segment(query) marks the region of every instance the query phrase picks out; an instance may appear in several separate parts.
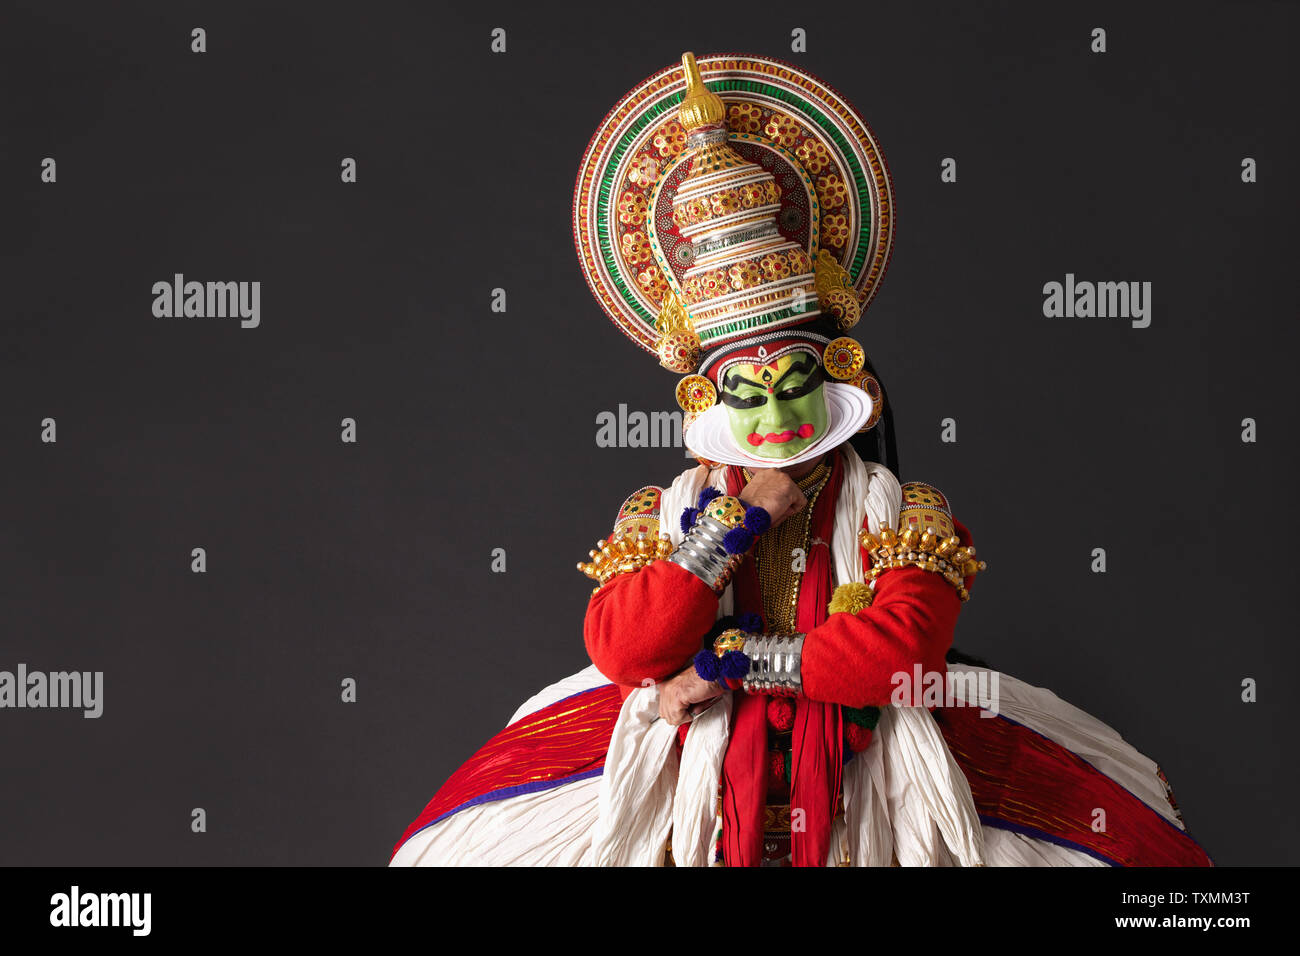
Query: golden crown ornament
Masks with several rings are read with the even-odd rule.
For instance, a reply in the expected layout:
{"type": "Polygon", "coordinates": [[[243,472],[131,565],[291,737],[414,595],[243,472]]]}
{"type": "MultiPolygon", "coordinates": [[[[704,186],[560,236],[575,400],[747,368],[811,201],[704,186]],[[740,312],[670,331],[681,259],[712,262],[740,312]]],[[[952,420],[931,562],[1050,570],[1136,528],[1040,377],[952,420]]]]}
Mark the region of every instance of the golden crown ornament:
{"type": "MultiPolygon", "coordinates": [[[[852,106],[831,87],[799,67],[763,56],[722,54],[697,58],[687,51],[677,65],[660,70],[625,95],[604,118],[583,155],[575,190],[573,228],[581,265],[594,296],[618,328],[684,379],[678,390],[679,403],[688,417],[702,414],[700,376],[715,383],[716,361],[730,346],[793,334],[817,319],[843,331],[853,328],[874,296],[891,257],[894,218],[892,182],[876,137],[852,106]]],[[[861,365],[836,365],[844,382],[867,387],[861,365]]],[[[819,353],[827,339],[812,337],[819,353]]]]}

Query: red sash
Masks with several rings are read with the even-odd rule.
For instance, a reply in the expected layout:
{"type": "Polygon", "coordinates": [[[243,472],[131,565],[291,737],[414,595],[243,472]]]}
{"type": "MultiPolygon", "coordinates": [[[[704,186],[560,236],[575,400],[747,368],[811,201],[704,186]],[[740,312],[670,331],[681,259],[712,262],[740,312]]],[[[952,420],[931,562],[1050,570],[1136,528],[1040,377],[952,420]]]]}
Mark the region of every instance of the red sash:
{"type": "MultiPolygon", "coordinates": [[[[795,702],[790,788],[792,815],[791,855],[794,866],[824,866],[829,852],[831,827],[841,792],[843,726],[840,706],[799,698],[795,702]],[[793,816],[796,810],[803,810],[801,821],[793,816]]],[[[766,695],[737,693],[733,732],[723,765],[723,845],[725,862],[730,866],[757,866],[762,858],[763,822],[767,768],[766,695]]],[[[844,469],[838,452],[833,453],[832,471],[817,500],[811,520],[811,541],[796,608],[796,629],[804,634],[825,621],[832,592],[832,559],[830,549],[837,500],[844,469]]],[[[752,557],[743,562],[732,581],[735,613],[751,612],[762,615],[763,607],[755,563],[752,557]]],[[[729,466],[727,474],[727,494],[738,496],[745,483],[741,467],[729,466]]]]}

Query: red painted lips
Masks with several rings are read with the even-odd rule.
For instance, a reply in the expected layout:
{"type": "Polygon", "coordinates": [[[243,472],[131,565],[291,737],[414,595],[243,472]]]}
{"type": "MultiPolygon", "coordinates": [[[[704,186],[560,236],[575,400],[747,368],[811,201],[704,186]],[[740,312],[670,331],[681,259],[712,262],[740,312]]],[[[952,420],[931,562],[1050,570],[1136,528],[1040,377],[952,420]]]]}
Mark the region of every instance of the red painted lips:
{"type": "Polygon", "coordinates": [[[788,442],[796,437],[803,438],[810,438],[814,433],[815,429],[811,423],[805,423],[800,426],[797,431],[788,430],[778,433],[773,432],[766,435],[760,435],[754,432],[747,436],[748,443],[752,446],[757,446],[766,442],[777,444],[788,442]]]}

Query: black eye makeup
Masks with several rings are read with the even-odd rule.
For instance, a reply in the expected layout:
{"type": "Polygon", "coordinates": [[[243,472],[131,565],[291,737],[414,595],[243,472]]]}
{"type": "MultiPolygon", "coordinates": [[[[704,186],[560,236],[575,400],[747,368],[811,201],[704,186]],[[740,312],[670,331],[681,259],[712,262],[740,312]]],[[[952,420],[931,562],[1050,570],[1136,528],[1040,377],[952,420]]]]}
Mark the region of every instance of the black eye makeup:
{"type": "Polygon", "coordinates": [[[792,386],[777,393],[777,397],[782,400],[793,400],[809,394],[822,384],[824,378],[821,366],[814,366],[811,372],[802,383],[792,386]]]}
{"type": "Polygon", "coordinates": [[[768,397],[764,394],[760,394],[746,397],[741,397],[724,390],[720,395],[721,402],[730,407],[740,409],[749,409],[758,407],[766,403],[768,397]]]}
{"type": "MultiPolygon", "coordinates": [[[[720,399],[723,404],[736,409],[751,409],[766,404],[768,384],[751,381],[734,372],[724,376],[720,399]],[[742,397],[731,391],[746,386],[762,390],[759,394],[742,397]]],[[[812,356],[805,355],[794,362],[772,387],[777,388],[792,375],[808,373],[806,378],[800,383],[775,393],[779,400],[793,400],[811,393],[824,381],[823,369],[812,356]]]]}

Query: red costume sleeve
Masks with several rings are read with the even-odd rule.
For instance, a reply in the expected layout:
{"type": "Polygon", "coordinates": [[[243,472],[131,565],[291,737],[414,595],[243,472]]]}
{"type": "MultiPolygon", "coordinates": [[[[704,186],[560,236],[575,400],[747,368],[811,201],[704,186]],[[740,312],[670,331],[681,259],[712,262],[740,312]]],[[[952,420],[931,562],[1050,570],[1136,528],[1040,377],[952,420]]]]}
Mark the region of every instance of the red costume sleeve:
{"type": "MultiPolygon", "coordinates": [[[[945,656],[951,645],[961,602],[954,588],[940,574],[911,567],[888,570],[878,580],[872,605],[857,613],[836,613],[806,635],[801,661],[802,692],[812,700],[854,707],[887,706],[895,687],[893,676],[898,672],[910,674],[918,661],[925,673],[946,671],[945,656]]],[[[964,546],[971,543],[970,531],[954,520],[954,527],[964,546]]],[[[964,582],[969,590],[973,584],[973,575],[964,582]]]]}
{"type": "Polygon", "coordinates": [[[673,562],[660,560],[633,573],[617,575],[592,596],[584,620],[584,638],[588,654],[599,671],[615,683],[629,687],[639,687],[645,679],[662,680],[682,670],[700,649],[702,638],[714,624],[719,603],[712,589],[696,576],[673,562]]]}

